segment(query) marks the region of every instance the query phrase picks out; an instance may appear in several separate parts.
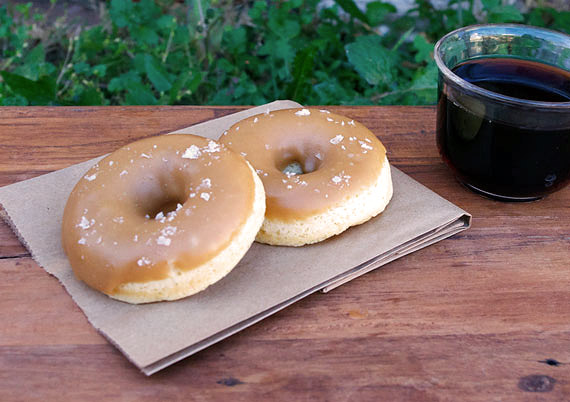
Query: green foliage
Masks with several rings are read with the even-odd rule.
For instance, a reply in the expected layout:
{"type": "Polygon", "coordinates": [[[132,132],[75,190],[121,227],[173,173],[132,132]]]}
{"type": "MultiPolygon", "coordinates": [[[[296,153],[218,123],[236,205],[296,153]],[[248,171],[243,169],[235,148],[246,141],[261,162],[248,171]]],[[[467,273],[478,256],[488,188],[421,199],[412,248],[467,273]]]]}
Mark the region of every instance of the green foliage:
{"type": "Polygon", "coordinates": [[[401,16],[389,1],[372,1],[363,9],[358,8],[353,0],[336,0],[334,5],[322,8],[319,0],[265,1],[188,0],[184,2],[169,0],[111,0],[104,3],[100,24],[81,28],[64,17],[56,18],[36,12],[31,3],[0,6],[0,105],[142,105],[187,104],[257,104],[288,97],[304,104],[433,104],[436,100],[437,72],[433,59],[434,42],[447,32],[462,26],[484,22],[520,22],[570,32],[570,13],[542,7],[523,14],[515,7],[504,5],[502,0],[482,0],[483,10],[476,15],[473,0],[451,0],[447,9],[435,9],[429,0],[415,0],[415,7],[401,16]]]}

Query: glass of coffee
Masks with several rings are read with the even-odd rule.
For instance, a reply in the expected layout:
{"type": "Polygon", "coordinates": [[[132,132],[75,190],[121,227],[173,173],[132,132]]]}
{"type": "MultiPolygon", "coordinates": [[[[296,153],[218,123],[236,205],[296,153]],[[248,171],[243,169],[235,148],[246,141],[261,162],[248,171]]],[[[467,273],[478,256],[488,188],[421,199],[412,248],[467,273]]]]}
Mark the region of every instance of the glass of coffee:
{"type": "Polygon", "coordinates": [[[503,201],[524,201],[535,200],[566,186],[570,180],[570,36],[558,32],[529,26],[509,24],[468,26],[449,33],[437,42],[434,55],[439,71],[437,119],[437,143],[441,156],[462,183],[478,193],[503,201]]]}

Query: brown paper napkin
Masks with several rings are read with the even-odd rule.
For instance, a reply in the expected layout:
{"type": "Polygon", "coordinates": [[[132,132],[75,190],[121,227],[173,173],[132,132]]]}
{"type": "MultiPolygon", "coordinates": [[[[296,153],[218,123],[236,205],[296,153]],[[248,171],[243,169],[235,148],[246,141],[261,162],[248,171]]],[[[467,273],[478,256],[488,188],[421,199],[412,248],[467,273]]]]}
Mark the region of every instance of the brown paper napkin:
{"type": "MultiPolygon", "coordinates": [[[[111,299],[89,288],[75,278],[60,243],[60,224],[67,197],[77,181],[100,157],[42,176],[0,188],[0,203],[4,210],[2,214],[40,266],[59,279],[94,327],[125,354],[127,358],[148,375],[152,374],[255,323],[306,296],[320,290],[327,291],[386,263],[470,227],[470,215],[437,195],[393,167],[394,196],[384,213],[368,222],[321,243],[299,248],[277,247],[254,243],[244,258],[228,276],[199,294],[179,301],[139,305],[131,305],[111,299]]],[[[278,101],[177,131],[180,133],[192,133],[216,139],[231,125],[243,118],[269,110],[298,107],[293,101],[278,101]]]]}

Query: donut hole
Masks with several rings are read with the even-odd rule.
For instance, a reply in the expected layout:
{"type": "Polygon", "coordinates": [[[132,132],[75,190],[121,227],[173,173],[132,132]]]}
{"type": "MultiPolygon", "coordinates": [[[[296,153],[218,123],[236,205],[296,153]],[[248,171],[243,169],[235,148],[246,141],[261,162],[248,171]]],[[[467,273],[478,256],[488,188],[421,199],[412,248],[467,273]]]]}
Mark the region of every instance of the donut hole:
{"type": "Polygon", "coordinates": [[[135,201],[139,213],[149,219],[154,219],[158,216],[166,216],[170,213],[180,208],[188,198],[184,190],[185,182],[176,179],[160,177],[147,177],[139,182],[135,191],[135,201]]]}
{"type": "Polygon", "coordinates": [[[278,161],[276,166],[278,170],[288,176],[308,174],[316,171],[320,167],[322,158],[321,153],[316,152],[314,153],[303,154],[294,151],[290,151],[284,153],[282,158],[278,161]]]}

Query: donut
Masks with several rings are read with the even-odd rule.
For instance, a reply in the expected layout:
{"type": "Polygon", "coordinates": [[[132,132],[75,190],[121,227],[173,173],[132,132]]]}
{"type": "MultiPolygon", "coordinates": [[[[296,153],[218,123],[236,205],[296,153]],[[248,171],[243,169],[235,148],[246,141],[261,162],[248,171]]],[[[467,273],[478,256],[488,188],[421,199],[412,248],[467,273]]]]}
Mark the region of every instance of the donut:
{"type": "Polygon", "coordinates": [[[131,303],[143,303],[183,298],[203,290],[229,273],[250,247],[264,219],[265,199],[262,183],[246,160],[217,142],[193,135],[165,135],[140,140],[118,149],[100,161],[85,174],[74,187],[65,206],[62,223],[62,244],[75,276],[89,286],[115,299],[131,303]]]}
{"type": "Polygon", "coordinates": [[[265,220],[255,240],[272,245],[300,246],[321,241],[344,231],[351,226],[363,223],[382,212],[392,197],[392,181],[385,147],[366,127],[352,119],[323,110],[302,108],[267,112],[243,120],[235,124],[221,136],[220,142],[244,156],[256,170],[264,184],[266,195],[266,205],[265,220]]]}

